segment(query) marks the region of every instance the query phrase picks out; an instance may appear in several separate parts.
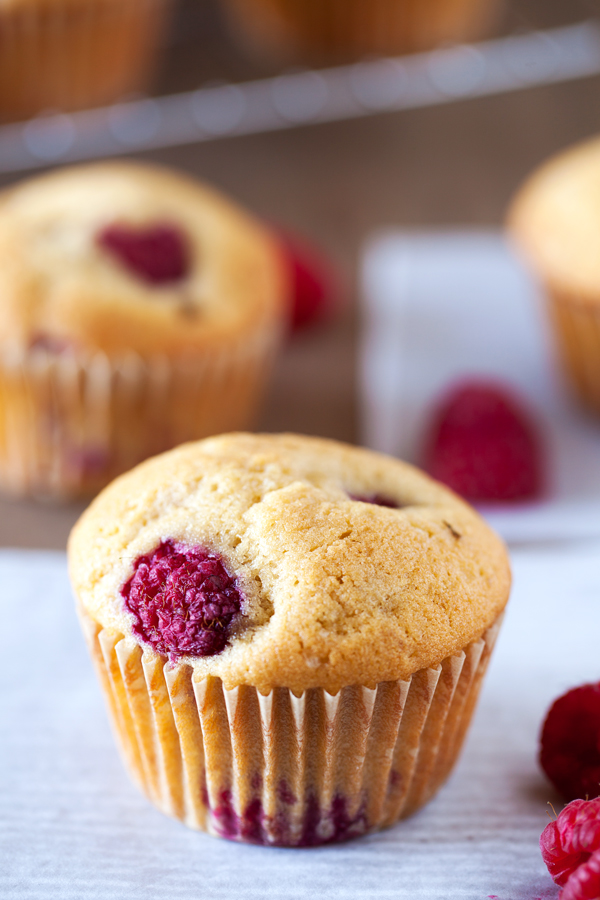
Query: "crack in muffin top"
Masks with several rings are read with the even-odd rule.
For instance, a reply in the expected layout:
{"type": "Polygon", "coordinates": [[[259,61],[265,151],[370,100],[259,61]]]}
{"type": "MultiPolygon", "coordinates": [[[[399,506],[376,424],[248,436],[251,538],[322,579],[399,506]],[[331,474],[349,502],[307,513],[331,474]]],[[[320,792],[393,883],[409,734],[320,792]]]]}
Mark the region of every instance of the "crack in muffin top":
{"type": "MultiPolygon", "coordinates": [[[[180,553],[220,559],[240,594],[239,612],[229,618],[224,648],[210,656],[178,655],[178,662],[192,665],[196,680],[211,675],[220,677],[227,688],[249,683],[264,692],[283,686],[297,692],[320,686],[333,693],[352,683],[375,687],[378,682],[405,679],[422,668],[435,665],[481,636],[505,608],[510,586],[510,572],[504,544],[469,505],[410,465],[376,453],[326,440],[292,435],[231,434],[185,445],[142,464],[107,487],[85,512],[71,534],[69,549],[71,579],[82,610],[101,626],[137,641],[131,610],[124,604],[123,591],[139,565],[169,541],[180,553]]],[[[156,653],[150,644],[142,642],[145,653],[156,653]]]]}

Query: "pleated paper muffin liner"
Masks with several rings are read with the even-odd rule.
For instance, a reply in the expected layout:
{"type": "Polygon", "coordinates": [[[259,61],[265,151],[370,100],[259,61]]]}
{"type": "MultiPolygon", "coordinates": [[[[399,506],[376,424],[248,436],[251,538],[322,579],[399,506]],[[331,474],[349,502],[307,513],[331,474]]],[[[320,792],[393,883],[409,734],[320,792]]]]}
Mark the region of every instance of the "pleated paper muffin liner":
{"type": "Polygon", "coordinates": [[[197,829],[238,841],[278,846],[311,846],[344,840],[387,827],[416,811],[432,797],[449,775],[461,748],[502,618],[474,642],[434,667],[417,671],[408,681],[382,682],[375,689],[351,685],[332,695],[321,689],[309,689],[298,696],[283,687],[264,694],[247,685],[228,690],[217,677],[194,680],[192,667],[181,663],[172,665],[123,634],[102,628],[80,609],[83,627],[94,664],[105,692],[116,736],[129,772],[146,796],[162,811],[197,829]]]}
{"type": "Polygon", "coordinates": [[[349,61],[372,55],[389,55],[430,49],[441,44],[466,41],[481,35],[490,25],[500,4],[498,0],[371,0],[367,3],[363,0],[224,0],[231,24],[245,43],[257,52],[271,51],[272,56],[287,59],[310,60],[314,62],[349,61]]]}
{"type": "Polygon", "coordinates": [[[62,498],[90,495],[142,460],[184,442],[224,432],[250,428],[280,339],[279,328],[271,325],[226,347],[202,350],[193,357],[170,360],[166,358],[144,359],[134,353],[114,359],[100,352],[85,358],[66,352],[0,350],[0,488],[11,494],[62,498]]]}
{"type": "Polygon", "coordinates": [[[597,303],[590,303],[575,296],[549,288],[550,310],[559,351],[565,372],[576,395],[587,408],[596,414],[600,414],[600,297],[597,303]]]}
{"type": "Polygon", "coordinates": [[[46,110],[70,110],[109,103],[147,86],[167,21],[173,0],[37,0],[0,4],[0,119],[25,118],[46,110]]]}

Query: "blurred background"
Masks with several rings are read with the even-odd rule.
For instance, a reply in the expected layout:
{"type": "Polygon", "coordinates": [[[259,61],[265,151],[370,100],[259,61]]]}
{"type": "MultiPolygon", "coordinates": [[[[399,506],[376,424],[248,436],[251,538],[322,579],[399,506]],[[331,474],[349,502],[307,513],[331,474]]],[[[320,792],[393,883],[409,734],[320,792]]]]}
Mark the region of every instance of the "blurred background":
{"type": "MultiPolygon", "coordinates": [[[[459,97],[453,102],[354,117],[347,120],[301,124],[261,133],[223,136],[198,142],[135,153],[135,157],[170,165],[211,182],[267,221],[317,246],[336,272],[338,301],[335,316],[290,336],[279,358],[258,426],[267,431],[289,430],[355,442],[359,439],[357,408],[357,372],[359,265],[361,249],[369,237],[388,228],[422,228],[444,226],[501,226],[509,199],[525,176],[547,156],[600,130],[600,73],[481,97],[459,97]]],[[[276,76],[286,69],[287,63],[244,51],[226,27],[221,9],[210,0],[181,0],[177,7],[151,91],[156,97],[195,90],[204,84],[239,83],[276,76]]],[[[0,499],[0,545],[59,549],[64,547],[69,530],[85,503],[52,505],[31,501],[0,499]]],[[[576,0],[509,0],[499,15],[493,36],[518,35],[594,19],[600,12],[600,4],[576,0]]],[[[0,126],[0,187],[8,186],[33,170],[36,163],[24,155],[22,173],[14,151],[22,124],[0,126]],[[10,144],[12,156],[2,158],[10,144]]]]}

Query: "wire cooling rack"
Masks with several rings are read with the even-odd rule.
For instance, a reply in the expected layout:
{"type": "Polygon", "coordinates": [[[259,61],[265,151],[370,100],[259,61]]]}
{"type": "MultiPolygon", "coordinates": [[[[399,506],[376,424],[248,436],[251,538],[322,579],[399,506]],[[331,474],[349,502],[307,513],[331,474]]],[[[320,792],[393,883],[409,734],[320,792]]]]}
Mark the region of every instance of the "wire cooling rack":
{"type": "Polygon", "coordinates": [[[142,98],[106,107],[76,113],[43,115],[29,121],[0,127],[0,173],[19,172],[43,166],[278,130],[310,124],[338,121],[373,114],[435,105],[585,77],[600,73],[600,24],[593,19],[578,24],[403,57],[382,59],[317,71],[300,71],[238,84],[227,83],[202,87],[198,90],[154,98],[142,98]]]}

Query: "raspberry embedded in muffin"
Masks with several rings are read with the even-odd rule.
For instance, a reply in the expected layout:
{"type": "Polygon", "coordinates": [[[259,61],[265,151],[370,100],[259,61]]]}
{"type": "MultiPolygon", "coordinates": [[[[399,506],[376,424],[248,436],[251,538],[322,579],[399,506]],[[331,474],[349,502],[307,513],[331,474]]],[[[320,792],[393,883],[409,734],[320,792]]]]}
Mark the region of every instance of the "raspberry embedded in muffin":
{"type": "Polygon", "coordinates": [[[180,229],[169,223],[156,223],[143,227],[136,227],[119,223],[112,223],[97,234],[97,243],[120,262],[123,266],[149,284],[160,285],[180,281],[186,277],[190,268],[189,249],[184,235],[180,229]]]}
{"type": "Polygon", "coordinates": [[[121,590],[126,609],[133,614],[132,630],[140,640],[151,645],[156,652],[176,659],[184,655],[206,657],[220,653],[228,642],[232,620],[241,611],[242,597],[235,580],[226,570],[221,560],[215,555],[200,548],[189,548],[169,540],[161,543],[151,554],[139,557],[134,564],[134,574],[121,590]]]}
{"type": "Polygon", "coordinates": [[[364,495],[356,495],[350,494],[350,499],[356,502],[362,502],[380,506],[393,509],[400,509],[400,504],[394,500],[382,494],[364,495]]]}

